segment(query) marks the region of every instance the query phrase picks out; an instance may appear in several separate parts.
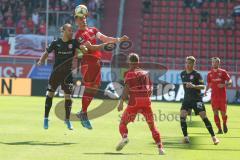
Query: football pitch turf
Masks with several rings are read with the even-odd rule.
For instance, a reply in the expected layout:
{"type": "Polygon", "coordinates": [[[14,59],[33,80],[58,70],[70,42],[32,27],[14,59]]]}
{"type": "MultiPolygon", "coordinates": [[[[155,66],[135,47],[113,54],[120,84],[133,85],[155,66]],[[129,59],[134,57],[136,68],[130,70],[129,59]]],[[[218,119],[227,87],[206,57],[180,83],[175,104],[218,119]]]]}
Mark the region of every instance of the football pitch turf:
{"type": "MultiPolygon", "coordinates": [[[[120,113],[115,109],[111,112],[99,118],[92,120],[93,130],[88,130],[82,127],[79,121],[73,122],[74,130],[72,131],[68,130],[62,120],[58,119],[54,112],[54,108],[52,108],[50,115],[50,126],[48,130],[43,130],[43,116],[45,97],[13,97],[0,96],[0,160],[81,160],[85,159],[90,160],[102,160],[107,159],[116,160],[131,159],[144,160],[148,159],[179,160],[235,160],[239,159],[240,155],[240,106],[231,105],[228,109],[229,121],[228,120],[229,133],[222,135],[218,135],[221,142],[218,146],[213,145],[212,141],[203,123],[199,117],[193,116],[191,120],[188,124],[188,128],[191,144],[181,144],[182,136],[178,115],[181,103],[173,103],[153,102],[152,108],[156,116],[156,122],[157,126],[160,131],[167,155],[159,156],[147,125],[144,121],[141,116],[137,118],[135,122],[129,124],[129,144],[120,152],[116,152],[115,148],[120,139],[120,135],[118,131],[118,127],[120,119],[120,113]]],[[[72,112],[75,113],[80,110],[81,99],[74,99],[73,108],[72,112]]],[[[213,122],[213,116],[210,105],[206,105],[208,115],[216,132],[215,124],[213,122]]],[[[91,109],[100,104],[103,100],[94,100],[89,109],[91,109]]],[[[59,102],[63,98],[54,98],[53,103],[53,107],[59,102]]]]}

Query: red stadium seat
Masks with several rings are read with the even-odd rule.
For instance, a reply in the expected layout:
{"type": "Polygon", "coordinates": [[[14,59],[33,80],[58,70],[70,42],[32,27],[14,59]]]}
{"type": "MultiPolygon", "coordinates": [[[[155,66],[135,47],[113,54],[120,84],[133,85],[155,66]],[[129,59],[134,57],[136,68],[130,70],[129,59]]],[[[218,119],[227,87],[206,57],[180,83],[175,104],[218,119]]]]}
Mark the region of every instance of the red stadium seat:
{"type": "Polygon", "coordinates": [[[174,14],[170,14],[169,17],[170,22],[171,21],[175,20],[175,18],[174,14]]]}
{"type": "Polygon", "coordinates": [[[175,36],[171,35],[168,35],[168,41],[175,41],[175,36]]]}
{"type": "Polygon", "coordinates": [[[158,34],[159,32],[159,28],[152,28],[151,31],[152,34],[158,34]]]}
{"type": "Polygon", "coordinates": [[[183,21],[177,21],[177,27],[184,27],[184,25],[183,21]]]}
{"type": "MultiPolygon", "coordinates": [[[[152,17],[153,20],[159,20],[161,18],[160,15],[161,14],[153,14],[152,17]]],[[[149,16],[149,18],[150,18],[150,17],[149,16]]]]}
{"type": "Polygon", "coordinates": [[[175,1],[170,1],[169,4],[170,7],[175,8],[177,5],[175,1]]]}
{"type": "Polygon", "coordinates": [[[169,14],[173,14],[172,15],[176,13],[177,12],[176,8],[169,8],[169,14]]]}
{"type": "Polygon", "coordinates": [[[167,2],[165,1],[160,1],[160,5],[163,6],[167,6],[167,2]]]}
{"type": "Polygon", "coordinates": [[[216,7],[216,3],[214,2],[210,2],[210,8],[212,8],[214,10],[216,7]]]}

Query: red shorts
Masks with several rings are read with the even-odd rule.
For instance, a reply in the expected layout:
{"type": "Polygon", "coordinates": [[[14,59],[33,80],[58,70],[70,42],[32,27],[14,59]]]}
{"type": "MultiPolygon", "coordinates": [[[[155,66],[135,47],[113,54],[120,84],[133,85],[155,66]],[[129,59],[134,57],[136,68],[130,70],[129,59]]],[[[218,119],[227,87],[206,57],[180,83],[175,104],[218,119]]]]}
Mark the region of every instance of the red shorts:
{"type": "Polygon", "coordinates": [[[99,86],[101,82],[101,66],[100,61],[99,59],[91,60],[85,60],[83,59],[81,63],[81,73],[83,78],[82,79],[83,85],[88,87],[95,86],[99,86]]]}
{"type": "Polygon", "coordinates": [[[217,99],[219,100],[212,99],[211,101],[212,109],[215,110],[219,110],[223,112],[226,112],[227,110],[227,104],[226,100],[221,100],[217,99]]]}
{"type": "Polygon", "coordinates": [[[121,121],[122,122],[126,124],[130,122],[134,122],[135,119],[138,113],[142,114],[145,118],[148,123],[150,122],[150,123],[154,122],[153,113],[151,108],[151,104],[149,104],[149,101],[146,101],[145,104],[146,104],[145,106],[142,102],[141,105],[136,105],[134,106],[128,105],[122,116],[121,121]]]}

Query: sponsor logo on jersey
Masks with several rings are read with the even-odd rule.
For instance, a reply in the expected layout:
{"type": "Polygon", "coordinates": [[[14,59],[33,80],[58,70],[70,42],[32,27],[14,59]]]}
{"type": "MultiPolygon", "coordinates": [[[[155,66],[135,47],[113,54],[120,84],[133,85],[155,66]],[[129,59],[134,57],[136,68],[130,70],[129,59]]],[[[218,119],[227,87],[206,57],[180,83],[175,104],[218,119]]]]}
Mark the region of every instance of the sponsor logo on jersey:
{"type": "Polygon", "coordinates": [[[190,80],[194,79],[194,75],[190,75],[190,80]]]}

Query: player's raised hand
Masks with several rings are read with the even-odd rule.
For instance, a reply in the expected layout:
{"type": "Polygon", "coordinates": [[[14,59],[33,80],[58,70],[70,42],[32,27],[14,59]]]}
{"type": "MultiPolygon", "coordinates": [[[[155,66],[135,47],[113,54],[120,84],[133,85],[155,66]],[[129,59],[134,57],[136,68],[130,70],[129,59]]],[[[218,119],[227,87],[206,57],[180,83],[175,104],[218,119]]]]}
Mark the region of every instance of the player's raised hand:
{"type": "Polygon", "coordinates": [[[120,38],[120,42],[127,41],[129,40],[129,37],[125,35],[120,38]]]}

